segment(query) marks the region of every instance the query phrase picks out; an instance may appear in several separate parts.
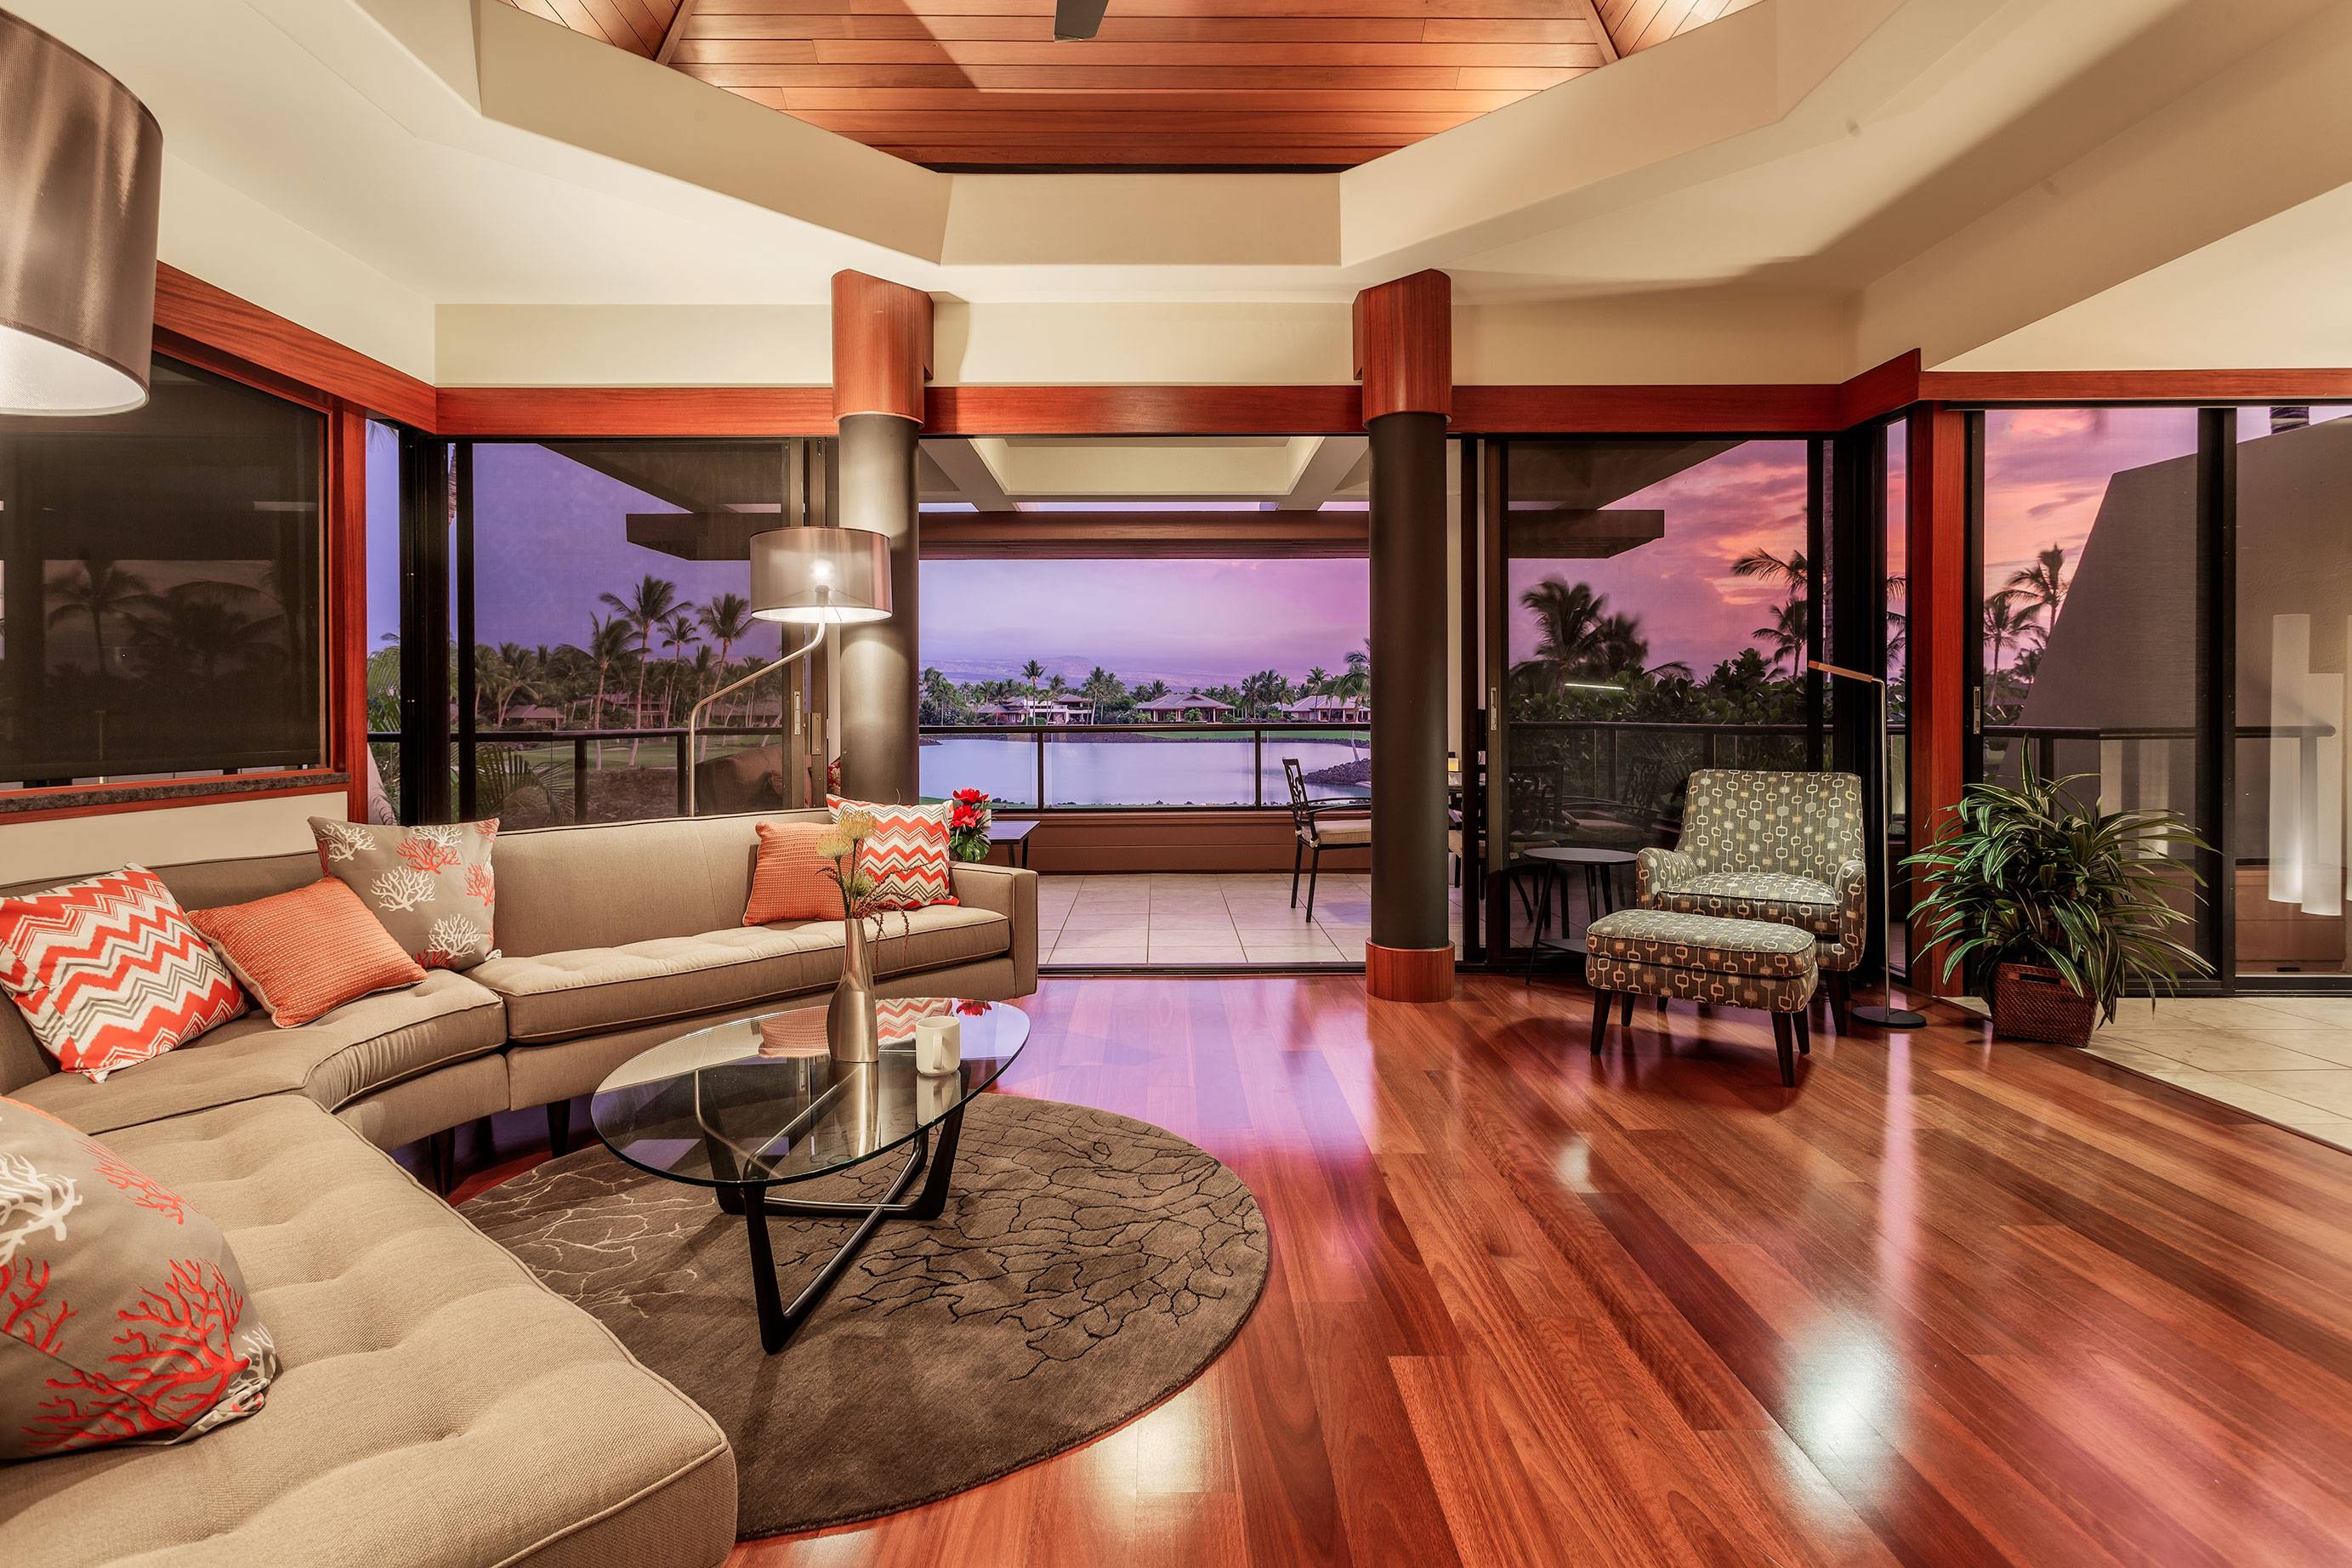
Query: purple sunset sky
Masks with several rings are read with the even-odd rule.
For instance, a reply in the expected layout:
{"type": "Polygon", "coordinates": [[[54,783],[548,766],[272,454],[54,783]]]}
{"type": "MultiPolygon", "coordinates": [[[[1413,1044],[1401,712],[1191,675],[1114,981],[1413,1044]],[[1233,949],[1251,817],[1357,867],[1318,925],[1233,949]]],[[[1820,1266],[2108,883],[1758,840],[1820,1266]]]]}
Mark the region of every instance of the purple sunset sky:
{"type": "MultiPolygon", "coordinates": [[[[1213,684],[1271,667],[1297,679],[1316,664],[1336,672],[1368,634],[1368,564],[1362,561],[927,562],[922,568],[924,660],[960,679],[1012,675],[1030,658],[1076,681],[1099,662],[1129,679],[1213,684]]],[[[1517,595],[1546,575],[1584,580],[1643,625],[1653,664],[1682,659],[1699,676],[1754,640],[1780,590],[1731,574],[1730,563],[1752,548],[1785,554],[1804,546],[1806,485],[1803,442],[1748,441],[1620,502],[1666,512],[1665,538],[1612,559],[1514,563],[1510,654],[1515,661],[1531,652],[1537,631],[1517,595]]],[[[583,643],[603,592],[624,594],[646,573],[670,579],[688,601],[748,587],[742,563],[691,563],[626,542],[625,512],[667,510],[627,486],[535,446],[485,443],[477,447],[477,634],[483,642],[583,643]]],[[[2197,414],[2175,408],[2026,408],[1987,413],[1984,575],[1993,588],[2053,542],[2078,561],[2112,473],[2195,451],[2197,414]]],[[[378,426],[370,437],[369,619],[371,647],[397,627],[397,463],[392,431],[378,426]]],[[[1903,451],[1900,424],[1889,431],[1889,571],[1902,571],[1903,451]]],[[[778,636],[765,627],[738,654],[775,652],[778,636]]],[[[2245,411],[2242,439],[2266,433],[2266,409],[2245,411]]]]}

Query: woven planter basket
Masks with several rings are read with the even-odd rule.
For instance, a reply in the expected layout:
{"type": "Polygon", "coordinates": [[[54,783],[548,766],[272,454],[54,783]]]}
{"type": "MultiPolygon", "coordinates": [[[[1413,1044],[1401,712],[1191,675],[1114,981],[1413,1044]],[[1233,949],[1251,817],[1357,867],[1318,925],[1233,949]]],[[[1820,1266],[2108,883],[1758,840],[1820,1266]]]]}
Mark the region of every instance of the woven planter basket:
{"type": "Polygon", "coordinates": [[[2005,963],[1996,966],[1992,1003],[1995,1035],[2077,1047],[2088,1042],[2097,1013],[2096,1004],[2070,986],[2053,968],[2005,963]]]}

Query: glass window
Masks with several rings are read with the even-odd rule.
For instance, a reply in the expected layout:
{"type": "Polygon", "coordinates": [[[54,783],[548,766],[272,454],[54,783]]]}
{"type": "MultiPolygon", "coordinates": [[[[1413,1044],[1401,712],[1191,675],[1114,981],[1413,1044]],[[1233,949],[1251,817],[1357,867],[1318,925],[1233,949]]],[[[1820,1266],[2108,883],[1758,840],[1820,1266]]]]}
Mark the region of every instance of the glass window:
{"type": "MultiPolygon", "coordinates": [[[[1688,773],[1698,767],[1806,768],[1811,747],[1803,667],[1817,591],[1809,558],[1809,444],[1804,441],[1641,437],[1511,442],[1507,451],[1507,751],[1508,861],[1544,843],[1623,849],[1675,839],[1688,773]]],[[[1513,900],[1522,941],[1531,908],[1513,900]]]]}
{"type": "Polygon", "coordinates": [[[400,433],[396,427],[373,420],[368,426],[365,515],[366,580],[365,634],[366,726],[372,736],[367,754],[373,773],[368,782],[370,819],[388,824],[398,820],[402,679],[401,652],[402,474],[400,433]]]}
{"type": "Polygon", "coordinates": [[[134,412],[91,419],[0,418],[0,788],[317,766],[323,761],[321,414],[158,356],[148,405],[134,412]]]}
{"type": "Polygon", "coordinates": [[[921,756],[921,793],[940,797],[958,787],[978,787],[1012,805],[1059,806],[1280,805],[1288,800],[1282,762],[1297,758],[1318,799],[1369,794],[1369,564],[1363,559],[1022,559],[926,560],[922,566],[922,722],[955,731],[927,735],[921,756]]]}
{"type": "Polygon", "coordinates": [[[2079,776],[2081,795],[2106,811],[2169,807],[2196,824],[2203,658],[2198,538],[2199,412],[2192,408],[2044,408],[1987,411],[1983,442],[1980,632],[1983,777],[2015,781],[2029,760],[2042,776],[2079,776]]]}
{"type": "Polygon", "coordinates": [[[2347,966],[2345,925],[2347,778],[2344,763],[2352,636],[2352,538],[2343,526],[2344,507],[2352,494],[2352,408],[2256,405],[2237,412],[2236,658],[2235,961],[2241,973],[2341,973],[2347,966]]]}
{"type": "MultiPolygon", "coordinates": [[[[780,626],[749,616],[749,541],[801,502],[791,475],[814,443],[782,441],[614,440],[474,443],[458,450],[453,482],[461,540],[457,580],[472,584],[470,658],[455,674],[472,704],[457,755],[459,814],[501,816],[509,826],[638,819],[681,814],[687,718],[697,703],[782,654],[780,626]]],[[[701,723],[698,809],[709,814],[804,804],[812,788],[805,661],[717,702],[701,723]]]]}

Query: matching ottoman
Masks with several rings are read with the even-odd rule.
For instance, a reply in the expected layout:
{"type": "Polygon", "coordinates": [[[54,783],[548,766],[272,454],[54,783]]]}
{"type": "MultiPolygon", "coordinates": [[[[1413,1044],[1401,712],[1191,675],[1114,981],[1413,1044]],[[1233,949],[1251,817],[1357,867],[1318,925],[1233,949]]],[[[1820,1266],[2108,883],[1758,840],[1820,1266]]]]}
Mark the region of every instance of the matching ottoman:
{"type": "Polygon", "coordinates": [[[1794,1087],[1794,1051],[1810,1053],[1810,1034],[1805,1011],[1818,981],[1813,935],[1792,925],[1636,908],[1593,920],[1586,933],[1588,983],[1596,994],[1591,1047],[1596,1056],[1602,1049],[1612,1002],[1622,1004],[1622,1023],[1630,1024],[1635,996],[1653,996],[1662,1008],[1669,998],[1762,1009],[1771,1013],[1782,1084],[1794,1087]]]}

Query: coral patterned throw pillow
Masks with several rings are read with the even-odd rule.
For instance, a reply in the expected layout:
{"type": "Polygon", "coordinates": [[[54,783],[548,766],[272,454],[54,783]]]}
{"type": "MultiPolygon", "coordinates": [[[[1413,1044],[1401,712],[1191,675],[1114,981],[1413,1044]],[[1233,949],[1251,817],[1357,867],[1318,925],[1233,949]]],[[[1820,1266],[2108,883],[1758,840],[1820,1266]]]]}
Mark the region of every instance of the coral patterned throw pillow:
{"type": "Polygon", "coordinates": [[[835,822],[847,811],[862,811],[873,816],[877,827],[863,847],[858,868],[877,882],[876,908],[910,910],[936,904],[955,905],[958,901],[952,891],[947,805],[901,805],[862,803],[828,795],[826,803],[835,822]]]}
{"type": "Polygon", "coordinates": [[[490,860],[499,825],[495,818],[475,823],[397,826],[310,818],[323,874],[348,885],[404,950],[423,968],[467,969],[499,955],[494,942],[495,877],[490,860]]]}
{"type": "Polygon", "coordinates": [[[246,1012],[247,998],[154,872],[132,865],[110,874],[0,901],[0,982],[42,1046],[65,1070],[84,1072],[95,1082],[117,1068],[164,1053],[246,1012]]]}
{"type": "Polygon", "coordinates": [[[33,1459],[111,1444],[178,1442],[260,1410],[279,1364],[271,1337],[249,1302],[237,1260],[224,1235],[178,1194],[125,1163],[108,1146],[21,1102],[0,1097],[0,1461],[33,1459]]]}

